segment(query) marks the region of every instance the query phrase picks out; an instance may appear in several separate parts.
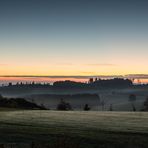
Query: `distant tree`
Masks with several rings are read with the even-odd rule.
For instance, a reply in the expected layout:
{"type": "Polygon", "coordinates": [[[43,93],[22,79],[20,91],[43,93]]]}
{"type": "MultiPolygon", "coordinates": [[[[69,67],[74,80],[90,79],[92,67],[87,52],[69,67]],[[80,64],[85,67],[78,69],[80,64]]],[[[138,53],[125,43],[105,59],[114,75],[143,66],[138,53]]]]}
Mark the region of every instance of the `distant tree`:
{"type": "Polygon", "coordinates": [[[114,105],[110,104],[109,111],[113,111],[113,106],[114,105]]]}
{"type": "Polygon", "coordinates": [[[136,111],[135,103],[136,101],[136,95],[134,94],[130,94],[129,97],[129,102],[130,102],[132,106],[132,110],[135,111],[136,111]]]}
{"type": "Polygon", "coordinates": [[[61,100],[57,107],[57,110],[65,111],[72,110],[72,108],[70,104],[66,102],[62,99],[61,100]]]}
{"type": "Polygon", "coordinates": [[[148,96],[144,102],[144,111],[148,111],[148,96]]]}
{"type": "Polygon", "coordinates": [[[89,111],[90,109],[89,105],[87,104],[85,104],[84,109],[84,111],[89,111]]]}
{"type": "Polygon", "coordinates": [[[92,79],[91,77],[89,80],[89,83],[93,83],[94,81],[93,77],[92,79]]]}
{"type": "Polygon", "coordinates": [[[12,85],[11,81],[8,85],[8,86],[12,86],[12,85]]]}
{"type": "Polygon", "coordinates": [[[98,78],[95,78],[95,81],[98,81],[98,78]]]}

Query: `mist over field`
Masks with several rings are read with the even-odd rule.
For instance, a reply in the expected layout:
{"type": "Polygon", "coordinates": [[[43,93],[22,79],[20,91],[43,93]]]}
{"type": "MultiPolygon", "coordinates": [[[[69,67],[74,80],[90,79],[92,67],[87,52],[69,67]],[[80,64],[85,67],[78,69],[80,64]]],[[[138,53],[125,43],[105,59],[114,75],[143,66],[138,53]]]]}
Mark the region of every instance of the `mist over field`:
{"type": "Polygon", "coordinates": [[[139,85],[130,84],[131,82],[126,86],[124,80],[120,82],[119,78],[119,83],[115,84],[105,84],[108,83],[115,83],[116,79],[112,79],[110,80],[99,80],[89,84],[80,82],[68,81],[58,81],[51,85],[48,83],[44,83],[46,84],[32,82],[24,83],[22,82],[17,84],[6,86],[0,87],[0,94],[5,97],[12,98],[14,97],[19,98],[23,98],[31,102],[37,103],[39,105],[43,104],[46,108],[55,110],[58,104],[60,103],[61,99],[71,104],[73,110],[83,110],[83,109],[86,103],[90,106],[91,110],[98,111],[106,111],[110,110],[110,105],[112,108],[112,110],[117,111],[132,111],[131,101],[130,103],[129,98],[129,97],[132,93],[136,96],[136,100],[134,103],[137,111],[139,111],[143,109],[145,99],[147,98],[148,94],[148,86],[146,85],[139,84],[139,85]]]}

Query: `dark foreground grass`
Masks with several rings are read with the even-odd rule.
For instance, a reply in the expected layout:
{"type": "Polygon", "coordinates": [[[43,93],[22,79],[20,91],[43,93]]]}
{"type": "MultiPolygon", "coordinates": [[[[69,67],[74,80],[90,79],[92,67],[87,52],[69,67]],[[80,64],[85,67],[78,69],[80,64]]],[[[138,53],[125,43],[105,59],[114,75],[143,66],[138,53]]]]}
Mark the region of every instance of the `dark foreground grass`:
{"type": "Polygon", "coordinates": [[[132,134],[111,132],[107,132],[99,131],[98,137],[92,138],[78,136],[65,134],[34,134],[26,135],[22,133],[16,133],[16,134],[9,132],[6,133],[9,135],[0,135],[1,143],[17,143],[19,144],[26,143],[31,145],[33,142],[36,146],[39,145],[42,147],[48,146],[50,148],[95,148],[147,148],[148,146],[148,135],[140,134],[132,134]]]}
{"type": "Polygon", "coordinates": [[[12,143],[23,144],[21,143],[29,144],[29,147],[37,147],[60,148],[148,148],[148,133],[147,129],[148,125],[147,118],[148,118],[146,113],[140,114],[140,120],[139,117],[139,113],[115,113],[104,112],[106,113],[98,112],[87,112],[89,113],[83,112],[56,112],[48,111],[44,112],[36,111],[11,111],[7,112],[0,112],[0,143],[12,143]],[[146,124],[143,123],[145,120],[146,124]]]}

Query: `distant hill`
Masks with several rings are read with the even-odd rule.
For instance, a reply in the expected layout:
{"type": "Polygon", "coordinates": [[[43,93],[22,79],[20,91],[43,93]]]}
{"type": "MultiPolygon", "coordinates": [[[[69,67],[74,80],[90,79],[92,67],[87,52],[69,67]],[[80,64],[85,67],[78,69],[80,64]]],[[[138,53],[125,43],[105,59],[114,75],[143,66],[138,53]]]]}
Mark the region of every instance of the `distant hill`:
{"type": "Polygon", "coordinates": [[[90,93],[95,93],[99,91],[97,90],[108,89],[121,89],[135,87],[131,81],[127,79],[122,79],[117,78],[113,79],[105,80],[99,79],[92,82],[86,83],[77,82],[73,81],[58,81],[54,83],[52,84],[54,85],[46,84],[35,84],[37,83],[27,84],[19,83],[15,85],[12,85],[10,82],[9,86],[6,86],[0,87],[0,94],[7,97],[18,97],[26,95],[37,94],[71,94],[90,93]]]}
{"type": "Polygon", "coordinates": [[[30,102],[22,98],[13,98],[7,99],[9,98],[3,98],[1,95],[0,98],[0,107],[10,108],[25,109],[45,109],[45,107],[37,105],[37,104],[30,102]]]}
{"type": "Polygon", "coordinates": [[[103,80],[101,79],[93,81],[89,83],[85,83],[70,81],[58,81],[54,83],[53,84],[53,88],[79,88],[79,89],[84,88],[89,88],[93,89],[98,88],[124,88],[132,86],[133,84],[131,80],[118,78],[113,78],[115,79],[103,80]]]}

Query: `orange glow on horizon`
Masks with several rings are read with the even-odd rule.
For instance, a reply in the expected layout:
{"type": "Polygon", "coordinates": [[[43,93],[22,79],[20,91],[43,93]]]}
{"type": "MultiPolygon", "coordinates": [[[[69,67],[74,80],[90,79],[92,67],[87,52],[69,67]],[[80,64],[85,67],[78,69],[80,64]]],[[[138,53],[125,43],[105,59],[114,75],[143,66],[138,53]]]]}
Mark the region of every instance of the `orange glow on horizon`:
{"type": "MultiPolygon", "coordinates": [[[[33,82],[38,83],[54,83],[56,81],[63,81],[68,80],[77,82],[81,82],[85,83],[88,82],[89,78],[88,77],[84,78],[79,77],[75,78],[69,76],[68,78],[64,77],[66,78],[60,77],[0,77],[0,84],[8,84],[10,82],[15,83],[20,82],[27,83],[25,82],[29,83],[33,82]]],[[[134,83],[140,83],[145,84],[143,83],[148,83],[148,78],[146,79],[135,79],[134,83]]]]}

